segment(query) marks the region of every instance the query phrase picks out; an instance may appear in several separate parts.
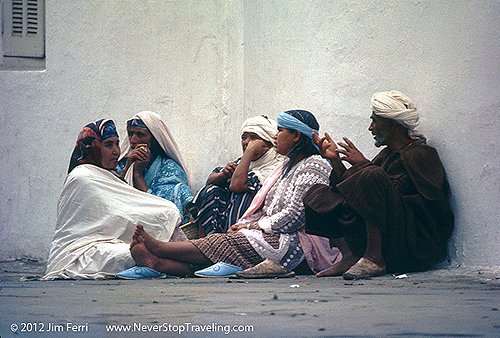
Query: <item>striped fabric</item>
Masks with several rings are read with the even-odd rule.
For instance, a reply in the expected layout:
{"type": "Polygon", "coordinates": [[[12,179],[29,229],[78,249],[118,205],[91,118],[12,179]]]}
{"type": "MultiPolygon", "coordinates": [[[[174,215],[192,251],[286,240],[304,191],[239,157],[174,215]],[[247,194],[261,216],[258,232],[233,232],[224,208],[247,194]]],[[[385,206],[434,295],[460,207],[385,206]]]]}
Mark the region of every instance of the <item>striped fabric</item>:
{"type": "MultiPolygon", "coordinates": [[[[202,226],[206,234],[219,233],[226,233],[228,229],[231,225],[236,223],[238,219],[242,216],[251,203],[257,191],[261,188],[262,184],[254,172],[250,171],[248,175],[247,185],[250,191],[245,193],[234,193],[229,190],[229,179],[226,186],[222,187],[214,185],[210,185],[206,186],[200,190],[192,202],[198,211],[194,221],[202,226]]],[[[213,172],[220,172],[224,167],[216,167],[213,172]]]]}

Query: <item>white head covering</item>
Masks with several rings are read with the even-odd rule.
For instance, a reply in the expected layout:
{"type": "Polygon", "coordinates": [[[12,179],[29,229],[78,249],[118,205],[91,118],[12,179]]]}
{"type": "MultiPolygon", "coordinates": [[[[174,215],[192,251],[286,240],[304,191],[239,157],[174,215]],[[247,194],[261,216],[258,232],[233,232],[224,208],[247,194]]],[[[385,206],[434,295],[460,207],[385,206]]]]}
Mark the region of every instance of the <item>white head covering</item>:
{"type": "MultiPolygon", "coordinates": [[[[251,117],[243,122],[241,129],[242,134],[246,132],[254,133],[263,140],[270,142],[274,144],[274,137],[278,130],[278,125],[276,121],[263,115],[251,117]]],[[[276,152],[275,148],[272,147],[258,159],[250,163],[249,170],[254,172],[262,183],[284,159],[284,157],[276,152]]]]}
{"type": "MultiPolygon", "coordinates": [[[[183,159],[177,145],[166,124],[157,113],[150,111],[142,111],[133,116],[129,121],[135,119],[141,119],[147,127],[167,156],[177,162],[183,169],[187,176],[189,186],[191,186],[191,176],[183,159]]],[[[130,143],[128,137],[123,139],[121,146],[121,154],[120,159],[126,156],[130,150],[130,143]]],[[[128,183],[133,185],[132,177],[133,178],[132,172],[133,163],[125,175],[125,179],[128,183]]]]}
{"type": "Polygon", "coordinates": [[[260,115],[258,116],[250,117],[243,122],[241,129],[241,133],[248,132],[254,133],[264,140],[274,143],[274,136],[276,135],[278,126],[275,120],[271,119],[264,115],[260,115]]]}
{"type": "Polygon", "coordinates": [[[406,95],[398,91],[389,91],[387,92],[379,92],[374,94],[371,99],[371,108],[374,114],[381,117],[394,120],[408,129],[410,136],[416,135],[416,129],[419,123],[419,114],[413,101],[406,95]]]}

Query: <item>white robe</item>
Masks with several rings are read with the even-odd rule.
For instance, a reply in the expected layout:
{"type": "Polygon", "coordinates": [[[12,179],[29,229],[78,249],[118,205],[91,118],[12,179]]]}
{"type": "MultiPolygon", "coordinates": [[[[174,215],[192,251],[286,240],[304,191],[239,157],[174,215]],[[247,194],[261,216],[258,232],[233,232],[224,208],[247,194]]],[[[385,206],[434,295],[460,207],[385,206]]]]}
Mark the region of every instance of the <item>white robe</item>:
{"type": "Polygon", "coordinates": [[[112,277],[119,272],[134,265],[134,261],[130,255],[129,248],[136,224],[142,224],[152,236],[162,241],[187,239],[178,227],[180,220],[179,211],[172,202],[140,191],[130,186],[108,171],[90,164],[76,166],[68,175],[58,202],[56,229],[49,255],[46,273],[43,280],[62,279],[100,279],[112,277]]]}

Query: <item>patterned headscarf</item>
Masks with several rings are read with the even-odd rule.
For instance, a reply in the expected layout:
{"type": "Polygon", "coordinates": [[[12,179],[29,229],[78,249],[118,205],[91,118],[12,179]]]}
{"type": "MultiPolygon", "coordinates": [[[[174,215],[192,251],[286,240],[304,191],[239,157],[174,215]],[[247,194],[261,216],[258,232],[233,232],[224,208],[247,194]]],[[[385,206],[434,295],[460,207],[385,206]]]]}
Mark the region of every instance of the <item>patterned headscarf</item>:
{"type": "Polygon", "coordinates": [[[101,166],[101,154],[100,143],[109,138],[114,136],[118,136],[114,122],[109,119],[102,119],[95,122],[87,123],[80,132],[77,138],[76,144],[71,157],[68,173],[72,171],[78,165],[87,163],[101,166]]]}
{"type": "Polygon", "coordinates": [[[391,119],[407,128],[410,136],[416,135],[416,129],[419,123],[419,115],[415,103],[406,95],[398,91],[389,91],[387,92],[379,92],[374,94],[371,99],[371,108],[374,114],[383,118],[391,119]]]}
{"type": "Polygon", "coordinates": [[[140,118],[136,117],[133,118],[127,121],[127,129],[132,128],[140,128],[147,129],[149,132],[149,129],[144,122],[140,118]]]}

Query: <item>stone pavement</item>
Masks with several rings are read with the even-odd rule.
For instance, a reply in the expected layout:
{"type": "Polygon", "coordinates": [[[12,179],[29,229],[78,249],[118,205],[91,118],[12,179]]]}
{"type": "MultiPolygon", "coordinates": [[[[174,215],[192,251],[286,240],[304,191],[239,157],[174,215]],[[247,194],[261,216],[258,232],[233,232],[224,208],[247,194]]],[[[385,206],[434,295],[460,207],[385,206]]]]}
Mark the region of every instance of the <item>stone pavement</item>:
{"type": "Polygon", "coordinates": [[[361,281],[345,281],[339,277],[325,278],[302,276],[288,279],[242,280],[225,278],[205,279],[197,278],[152,280],[60,281],[44,282],[36,280],[35,276],[43,274],[43,268],[40,263],[26,261],[22,262],[0,263],[0,337],[234,337],[379,337],[384,336],[427,337],[500,337],[500,272],[491,270],[467,270],[458,268],[407,274],[407,278],[397,279],[390,275],[361,281]]]}

